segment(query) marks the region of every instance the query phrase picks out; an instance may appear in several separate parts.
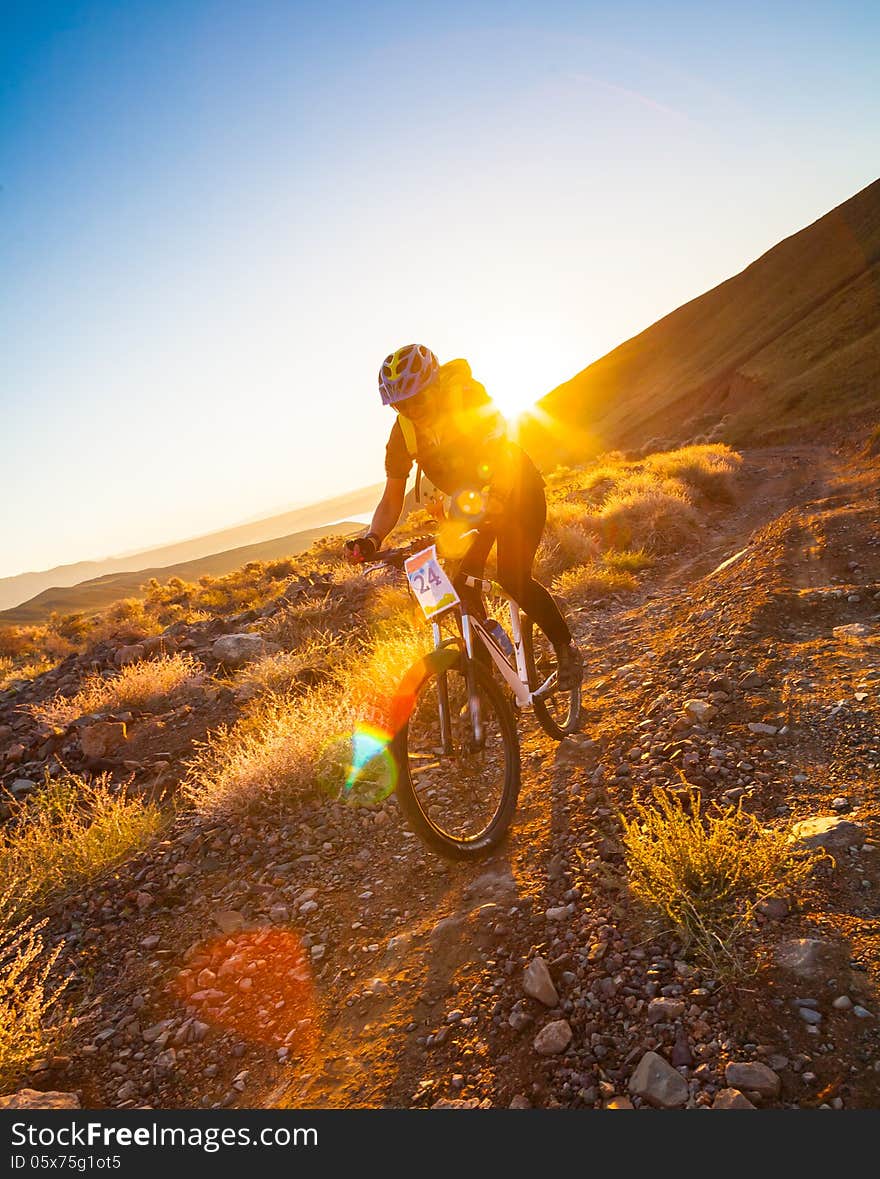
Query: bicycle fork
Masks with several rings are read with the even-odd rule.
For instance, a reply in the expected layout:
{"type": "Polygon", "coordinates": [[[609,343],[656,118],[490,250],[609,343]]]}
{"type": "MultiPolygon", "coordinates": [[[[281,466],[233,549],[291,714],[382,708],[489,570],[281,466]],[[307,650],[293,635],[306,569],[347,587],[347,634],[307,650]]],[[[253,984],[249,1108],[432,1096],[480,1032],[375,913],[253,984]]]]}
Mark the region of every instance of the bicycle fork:
{"type": "MultiPolygon", "coordinates": [[[[473,670],[474,664],[473,633],[468,615],[464,615],[461,620],[462,632],[466,655],[465,662],[465,674],[468,699],[468,712],[474,749],[482,748],[484,740],[484,732],[479,695],[473,670]]],[[[446,671],[441,671],[437,679],[438,695],[439,726],[441,750],[444,755],[453,755],[455,751],[452,730],[452,720],[446,671]]],[[[433,622],[432,627],[435,649],[439,649],[442,644],[442,635],[439,623],[433,622]]]]}

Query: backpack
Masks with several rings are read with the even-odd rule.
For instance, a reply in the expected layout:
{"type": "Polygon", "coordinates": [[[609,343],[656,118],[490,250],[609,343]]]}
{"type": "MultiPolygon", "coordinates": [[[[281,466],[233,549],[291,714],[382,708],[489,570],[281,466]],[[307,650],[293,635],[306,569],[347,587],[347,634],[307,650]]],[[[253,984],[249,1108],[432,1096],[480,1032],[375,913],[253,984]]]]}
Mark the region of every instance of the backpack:
{"type": "MultiPolygon", "coordinates": [[[[435,383],[434,394],[441,406],[441,420],[448,424],[454,433],[467,438],[469,446],[486,447],[507,437],[506,423],[483,385],[472,377],[469,363],[463,359],[455,359],[439,367],[435,383]]],[[[421,503],[421,486],[423,475],[419,452],[419,443],[415,424],[403,414],[398,414],[398,420],[408,454],[416,462],[415,501],[421,503]]],[[[448,514],[448,497],[425,477],[430,489],[426,497],[426,507],[436,515],[448,514]]]]}

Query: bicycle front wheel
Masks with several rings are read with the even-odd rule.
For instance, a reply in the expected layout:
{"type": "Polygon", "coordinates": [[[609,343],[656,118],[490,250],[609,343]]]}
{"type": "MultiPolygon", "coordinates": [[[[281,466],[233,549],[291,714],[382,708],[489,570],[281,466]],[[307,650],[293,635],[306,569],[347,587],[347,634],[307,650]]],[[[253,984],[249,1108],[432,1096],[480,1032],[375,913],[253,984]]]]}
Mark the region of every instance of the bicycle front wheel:
{"type": "Polygon", "coordinates": [[[478,664],[471,664],[483,728],[481,741],[475,741],[469,706],[469,696],[464,658],[447,670],[432,669],[419,687],[409,719],[397,735],[393,747],[397,770],[397,799],[410,828],[431,848],[449,859],[477,859],[500,844],[514,816],[520,784],[519,744],[515,719],[503,693],[488,671],[478,664]],[[441,706],[446,719],[445,734],[441,725],[441,706]]]}
{"type": "MultiPolygon", "coordinates": [[[[560,740],[579,729],[581,717],[581,696],[580,687],[569,691],[554,691],[543,699],[534,701],[532,706],[537,720],[544,731],[555,740],[560,740]]],[[[530,618],[523,618],[523,645],[530,690],[534,691],[544,683],[556,669],[557,661],[553,645],[540,627],[530,618]]]]}

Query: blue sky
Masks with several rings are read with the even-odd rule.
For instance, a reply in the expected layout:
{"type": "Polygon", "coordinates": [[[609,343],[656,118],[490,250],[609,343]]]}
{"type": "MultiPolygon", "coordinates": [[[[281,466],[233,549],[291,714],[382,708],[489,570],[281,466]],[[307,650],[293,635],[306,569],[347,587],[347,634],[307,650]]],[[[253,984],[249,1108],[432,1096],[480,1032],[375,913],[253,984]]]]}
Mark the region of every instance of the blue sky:
{"type": "Polygon", "coordinates": [[[226,3],[207,0],[43,3],[0,3],[0,403],[3,425],[0,575],[159,544],[380,480],[390,416],[378,403],[375,376],[384,354],[403,343],[425,342],[443,359],[463,355],[503,405],[533,400],[663,314],[715,284],[878,177],[880,6],[875,4],[505,3],[226,3]]]}

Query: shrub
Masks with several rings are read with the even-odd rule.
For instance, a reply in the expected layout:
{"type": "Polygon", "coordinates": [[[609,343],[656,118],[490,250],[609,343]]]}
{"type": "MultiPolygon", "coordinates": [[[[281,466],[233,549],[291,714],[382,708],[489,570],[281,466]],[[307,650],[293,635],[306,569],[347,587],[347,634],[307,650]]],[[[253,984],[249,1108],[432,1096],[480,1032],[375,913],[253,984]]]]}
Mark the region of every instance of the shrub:
{"type": "Polygon", "coordinates": [[[277,652],[263,657],[248,664],[238,673],[237,680],[240,685],[252,685],[261,692],[286,693],[303,689],[329,677],[340,657],[341,645],[338,637],[330,634],[318,634],[295,650],[277,652]]]}
{"type": "Polygon", "coordinates": [[[602,554],[602,563],[609,569],[614,571],[635,573],[650,567],[655,563],[655,558],[643,549],[625,550],[626,551],[610,550],[602,554]]]}
{"type": "Polygon", "coordinates": [[[20,909],[27,914],[48,897],[61,894],[66,895],[90,882],[106,870],[142,848],[160,829],[162,818],[157,807],[127,797],[124,791],[113,791],[105,775],[91,783],[71,773],[55,780],[47,779],[43,788],[26,804],[21,804],[12,818],[0,832],[0,876],[14,890],[20,909]]]}
{"type": "Polygon", "coordinates": [[[22,916],[13,882],[0,891],[0,1092],[14,1086],[33,1059],[43,1054],[58,1041],[59,1024],[50,1025],[48,1021],[66,985],[66,980],[50,984],[50,976],[61,949],[46,951],[41,934],[47,920],[36,922],[22,916]]]}
{"type": "Polygon", "coordinates": [[[153,660],[143,660],[124,667],[120,672],[107,677],[97,674],[87,677],[79,691],[71,697],[57,696],[45,704],[33,705],[29,709],[35,717],[49,724],[63,726],[82,716],[90,713],[152,706],[165,699],[181,686],[194,680],[203,670],[202,665],[188,653],[183,652],[153,660]]]}
{"type": "Polygon", "coordinates": [[[668,452],[651,455],[645,461],[645,467],[662,478],[678,479],[696,490],[701,496],[710,501],[728,503],[735,499],[735,477],[743,458],[724,444],[716,443],[707,445],[695,445],[668,452]]]}
{"type": "Polygon", "coordinates": [[[198,747],[183,784],[183,794],[199,812],[213,817],[243,812],[261,804],[281,802],[287,796],[319,789],[318,776],[322,764],[339,774],[339,781],[320,783],[320,789],[340,793],[345,779],[332,751],[349,740],[354,728],[366,718],[385,713],[404,672],[425,649],[426,635],[403,627],[393,635],[375,642],[344,648],[336,669],[338,684],[322,684],[299,696],[270,692],[255,701],[251,713],[234,728],[221,728],[198,747]]]}
{"type": "Polygon", "coordinates": [[[634,801],[635,819],[620,815],[631,892],[650,916],[674,930],[694,955],[719,975],[737,975],[748,970],[741,943],[753,929],[756,909],[763,900],[782,894],[796,896],[805,890],[814,862],[814,855],[797,848],[786,831],[762,828],[757,819],[738,808],[730,807],[710,815],[701,815],[699,795],[691,795],[689,811],[680,800],[657,786],[653,789],[654,807],[634,801]]]}
{"type": "Polygon", "coordinates": [[[654,553],[672,552],[684,546],[700,529],[700,515],[684,493],[667,484],[663,487],[627,486],[609,496],[602,507],[600,514],[602,541],[610,547],[621,550],[636,547],[649,550],[654,553]]]}
{"type": "Polygon", "coordinates": [[[594,562],[589,562],[564,572],[553,582],[553,592],[567,600],[590,599],[604,598],[613,593],[623,593],[630,592],[637,588],[637,580],[630,572],[608,568],[594,562]]]}

